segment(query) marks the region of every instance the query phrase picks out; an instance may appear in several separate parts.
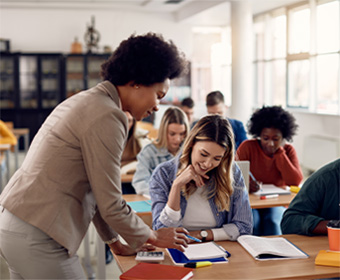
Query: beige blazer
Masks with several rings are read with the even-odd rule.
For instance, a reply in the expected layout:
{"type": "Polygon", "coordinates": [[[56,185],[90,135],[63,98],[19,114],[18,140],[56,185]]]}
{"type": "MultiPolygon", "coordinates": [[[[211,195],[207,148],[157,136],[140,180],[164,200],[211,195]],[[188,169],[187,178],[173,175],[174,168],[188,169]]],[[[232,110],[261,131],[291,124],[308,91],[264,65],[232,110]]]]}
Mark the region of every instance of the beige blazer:
{"type": "Polygon", "coordinates": [[[0,197],[0,204],[13,214],[43,231],[63,246],[69,250],[69,254],[73,255],[78,248],[92,220],[99,234],[105,242],[120,234],[134,248],[141,246],[149,237],[150,229],[131,209],[122,198],[120,175],[120,161],[127,134],[128,119],[120,108],[119,96],[115,87],[109,81],[104,81],[93,88],[75,95],[58,105],[46,120],[33,140],[27,155],[20,169],[14,174],[2,193],[0,197]]]}

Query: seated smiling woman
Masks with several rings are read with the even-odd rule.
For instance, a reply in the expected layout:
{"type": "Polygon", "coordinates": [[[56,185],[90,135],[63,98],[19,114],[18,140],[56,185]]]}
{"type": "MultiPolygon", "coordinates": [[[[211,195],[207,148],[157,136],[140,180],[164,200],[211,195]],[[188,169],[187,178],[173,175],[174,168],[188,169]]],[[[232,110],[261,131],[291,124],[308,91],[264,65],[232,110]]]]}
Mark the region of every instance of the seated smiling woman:
{"type": "Polygon", "coordinates": [[[189,230],[191,235],[204,241],[219,240],[236,240],[238,236],[252,233],[252,214],[246,188],[240,170],[233,160],[234,156],[234,137],[230,123],[224,118],[218,115],[208,115],[199,120],[192,130],[183,145],[183,150],[182,154],[167,162],[160,164],[155,170],[150,181],[150,192],[152,203],[153,229],[182,226],[189,230]]]}

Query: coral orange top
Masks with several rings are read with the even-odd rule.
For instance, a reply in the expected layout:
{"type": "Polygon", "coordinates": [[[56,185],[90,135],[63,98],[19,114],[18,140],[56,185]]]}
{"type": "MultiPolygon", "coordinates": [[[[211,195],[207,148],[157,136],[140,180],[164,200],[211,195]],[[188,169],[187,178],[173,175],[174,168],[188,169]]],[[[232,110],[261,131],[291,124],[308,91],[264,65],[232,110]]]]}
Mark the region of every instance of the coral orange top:
{"type": "Polygon", "coordinates": [[[267,156],[262,149],[259,140],[255,139],[251,139],[243,142],[238,148],[236,158],[238,160],[246,160],[250,161],[250,170],[256,179],[257,180],[265,184],[273,184],[277,186],[292,185],[299,185],[303,179],[303,175],[299,163],[296,152],[293,146],[289,144],[286,144],[282,147],[280,147],[273,157],[267,156]]]}

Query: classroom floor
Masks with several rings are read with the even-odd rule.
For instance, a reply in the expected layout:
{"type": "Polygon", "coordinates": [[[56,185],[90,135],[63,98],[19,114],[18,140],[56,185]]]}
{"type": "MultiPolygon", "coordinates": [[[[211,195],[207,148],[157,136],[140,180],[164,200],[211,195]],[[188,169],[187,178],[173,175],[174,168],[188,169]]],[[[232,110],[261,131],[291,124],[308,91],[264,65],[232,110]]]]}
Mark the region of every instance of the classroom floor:
{"type": "MultiPolygon", "coordinates": [[[[96,276],[97,272],[97,266],[96,259],[97,261],[96,250],[96,243],[91,240],[95,238],[94,231],[96,229],[91,229],[90,234],[90,246],[91,264],[93,271],[96,276]]],[[[110,264],[106,265],[106,280],[114,280],[118,279],[121,273],[114,259],[110,264]]],[[[0,257],[0,279],[3,280],[9,279],[9,272],[6,263],[3,258],[0,257]]],[[[78,255],[82,263],[84,259],[84,247],[82,243],[78,251],[78,255]]],[[[14,171],[14,154],[12,153],[9,155],[11,156],[10,163],[11,163],[10,170],[11,171],[10,175],[13,175],[14,171]]],[[[19,165],[21,164],[25,156],[25,152],[19,152],[19,165]]],[[[99,278],[89,276],[88,275],[88,279],[94,280],[99,278]]],[[[85,274],[86,276],[86,272],[84,268],[85,274]]],[[[4,184],[5,187],[5,181],[4,184]]]]}

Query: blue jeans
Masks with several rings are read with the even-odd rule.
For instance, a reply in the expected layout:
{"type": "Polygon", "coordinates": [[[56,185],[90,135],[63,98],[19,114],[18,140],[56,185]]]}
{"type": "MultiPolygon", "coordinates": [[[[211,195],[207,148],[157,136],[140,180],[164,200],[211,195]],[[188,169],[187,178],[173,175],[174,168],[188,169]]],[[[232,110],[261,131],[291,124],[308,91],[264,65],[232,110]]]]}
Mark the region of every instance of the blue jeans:
{"type": "Polygon", "coordinates": [[[258,209],[254,209],[252,210],[253,216],[253,234],[258,236],[273,235],[280,235],[282,234],[281,230],[280,225],[285,208],[283,207],[272,207],[274,208],[258,209]]]}

